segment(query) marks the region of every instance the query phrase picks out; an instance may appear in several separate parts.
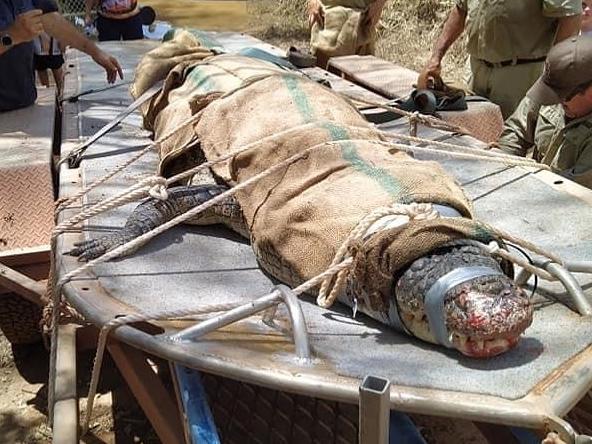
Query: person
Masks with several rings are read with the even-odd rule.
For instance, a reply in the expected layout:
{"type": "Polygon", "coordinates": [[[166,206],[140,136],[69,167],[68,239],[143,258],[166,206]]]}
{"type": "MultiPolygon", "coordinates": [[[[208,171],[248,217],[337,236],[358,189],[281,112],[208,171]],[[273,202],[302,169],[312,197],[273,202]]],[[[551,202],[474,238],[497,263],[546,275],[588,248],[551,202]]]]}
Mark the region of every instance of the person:
{"type": "Polygon", "coordinates": [[[581,28],[581,34],[586,35],[592,35],[592,0],[585,0],[582,2],[583,14],[581,28]]]}
{"type": "Polygon", "coordinates": [[[475,94],[484,96],[500,106],[504,119],[509,116],[541,73],[546,55],[552,45],[578,33],[580,28],[582,8],[581,0],[500,0],[496,1],[476,0],[455,0],[456,4],[451,11],[433,48],[431,56],[418,78],[418,88],[427,88],[431,78],[440,77],[442,59],[453,42],[467,29],[468,35],[467,51],[470,57],[471,75],[469,81],[469,87],[475,94]]]}
{"type": "Polygon", "coordinates": [[[376,27],[379,21],[386,0],[308,0],[308,17],[311,30],[311,38],[310,42],[311,52],[317,59],[317,66],[326,67],[329,58],[333,56],[358,54],[363,55],[373,54],[375,49],[376,27]]]}
{"type": "Polygon", "coordinates": [[[49,87],[49,83],[48,70],[51,70],[56,87],[58,96],[62,97],[64,73],[63,69],[64,59],[62,54],[66,47],[43,31],[40,35],[33,39],[34,47],[34,67],[40,83],[44,86],[49,87]]]}
{"type": "Polygon", "coordinates": [[[88,26],[92,23],[91,13],[93,8],[97,7],[97,14],[96,25],[99,41],[143,39],[142,17],[136,0],[85,0],[85,21],[88,26]]]}
{"type": "Polygon", "coordinates": [[[588,188],[592,188],[592,36],[573,37],[558,44],[550,50],[545,66],[544,73],[528,92],[512,116],[505,122],[504,129],[495,147],[507,153],[525,156],[531,148],[534,159],[551,167],[553,171],[588,188]]]}
{"type": "Polygon", "coordinates": [[[113,83],[118,75],[123,78],[122,70],[117,60],[100,49],[91,41],[78,32],[76,28],[58,13],[56,4],[51,0],[0,0],[0,111],[7,111],[28,106],[35,102],[37,95],[35,84],[33,61],[33,45],[32,40],[45,30],[48,34],[64,44],[69,45],[91,56],[95,62],[104,68],[109,83],[113,83]]]}

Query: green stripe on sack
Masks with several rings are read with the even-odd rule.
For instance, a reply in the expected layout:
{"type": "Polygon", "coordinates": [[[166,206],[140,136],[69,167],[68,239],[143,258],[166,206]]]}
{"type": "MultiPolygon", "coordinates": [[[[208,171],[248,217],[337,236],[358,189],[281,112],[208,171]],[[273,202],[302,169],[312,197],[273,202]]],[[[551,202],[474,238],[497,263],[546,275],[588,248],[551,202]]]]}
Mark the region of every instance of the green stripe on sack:
{"type": "Polygon", "coordinates": [[[200,89],[206,93],[216,91],[216,83],[212,76],[211,76],[198,66],[191,71],[186,79],[191,81],[196,89],[200,89]]]}
{"type": "MultiPolygon", "coordinates": [[[[365,161],[359,154],[355,143],[350,141],[348,131],[344,128],[333,122],[322,121],[321,125],[329,132],[332,141],[342,141],[340,145],[343,158],[351,164],[355,170],[364,174],[374,180],[386,191],[392,196],[399,197],[402,192],[402,187],[399,181],[395,178],[386,170],[372,166],[365,161]]],[[[294,76],[288,75],[283,77],[287,87],[293,99],[295,104],[305,123],[309,123],[314,121],[314,110],[305,93],[300,87],[299,79],[294,76]]]]}
{"type": "Polygon", "coordinates": [[[474,231],[472,235],[472,238],[479,241],[484,243],[489,242],[497,239],[488,227],[483,225],[477,221],[475,221],[474,231]]]}

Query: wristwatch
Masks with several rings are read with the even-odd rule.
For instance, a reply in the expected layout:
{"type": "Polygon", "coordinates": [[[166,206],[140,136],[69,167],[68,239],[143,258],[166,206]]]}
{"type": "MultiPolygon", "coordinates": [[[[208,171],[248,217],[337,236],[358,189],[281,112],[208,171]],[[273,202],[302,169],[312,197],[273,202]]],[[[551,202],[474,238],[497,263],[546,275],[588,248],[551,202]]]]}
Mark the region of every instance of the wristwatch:
{"type": "Polygon", "coordinates": [[[5,34],[0,34],[0,45],[6,47],[12,46],[13,42],[13,40],[9,33],[3,33],[5,34]]]}

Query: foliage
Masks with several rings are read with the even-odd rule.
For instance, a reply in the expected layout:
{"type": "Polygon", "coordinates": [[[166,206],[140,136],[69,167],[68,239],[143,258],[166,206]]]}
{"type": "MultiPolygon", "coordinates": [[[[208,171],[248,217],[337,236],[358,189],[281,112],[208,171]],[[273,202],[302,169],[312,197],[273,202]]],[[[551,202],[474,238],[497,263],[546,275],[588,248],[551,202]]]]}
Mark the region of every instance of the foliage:
{"type": "MultiPolygon", "coordinates": [[[[377,55],[411,69],[420,70],[429,58],[432,46],[439,33],[448,13],[456,0],[387,0],[378,29],[377,55]]],[[[251,21],[251,32],[260,38],[282,47],[296,44],[305,48],[308,43],[309,32],[306,15],[307,0],[249,0],[249,13],[251,21]]],[[[466,57],[464,50],[464,39],[459,39],[460,41],[453,45],[444,61],[443,72],[448,79],[460,82],[464,76],[466,57]]]]}

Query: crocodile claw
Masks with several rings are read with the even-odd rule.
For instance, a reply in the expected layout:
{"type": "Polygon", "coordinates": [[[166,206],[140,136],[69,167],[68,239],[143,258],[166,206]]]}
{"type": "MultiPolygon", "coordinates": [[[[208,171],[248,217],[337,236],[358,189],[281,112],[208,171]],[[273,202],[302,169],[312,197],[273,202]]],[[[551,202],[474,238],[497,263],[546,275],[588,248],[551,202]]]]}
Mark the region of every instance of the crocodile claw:
{"type": "Polygon", "coordinates": [[[91,260],[99,257],[132,239],[125,236],[120,233],[116,233],[111,235],[107,235],[99,238],[78,242],[73,245],[76,247],[65,253],[68,255],[78,257],[78,261],[83,262],[91,260]]]}

